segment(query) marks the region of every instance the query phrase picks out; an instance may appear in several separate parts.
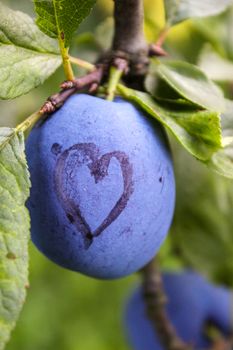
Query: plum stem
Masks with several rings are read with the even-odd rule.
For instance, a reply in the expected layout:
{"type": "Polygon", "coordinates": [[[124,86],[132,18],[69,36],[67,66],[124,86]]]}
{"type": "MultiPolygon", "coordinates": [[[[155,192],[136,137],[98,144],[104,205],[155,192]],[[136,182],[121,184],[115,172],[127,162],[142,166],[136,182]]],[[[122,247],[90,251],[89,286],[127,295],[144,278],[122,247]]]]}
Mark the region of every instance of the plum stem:
{"type": "Polygon", "coordinates": [[[184,343],[178,336],[166,312],[165,307],[167,302],[167,298],[164,289],[160,270],[157,261],[152,260],[141,270],[142,274],[143,282],[143,289],[144,299],[146,304],[148,317],[151,321],[154,328],[159,338],[161,343],[165,349],[170,350],[190,350],[192,347],[189,345],[184,343]]]}
{"type": "Polygon", "coordinates": [[[127,60],[120,58],[115,58],[115,59],[113,62],[113,66],[111,66],[109,73],[109,81],[107,87],[107,98],[105,98],[109,101],[113,101],[117,87],[121,79],[122,75],[127,73],[128,71],[128,64],[127,60]]]}
{"type": "Polygon", "coordinates": [[[110,69],[109,76],[109,80],[107,88],[107,95],[106,100],[111,101],[113,101],[114,100],[115,92],[117,88],[117,86],[122,76],[123,72],[115,67],[113,65],[110,69]]]}

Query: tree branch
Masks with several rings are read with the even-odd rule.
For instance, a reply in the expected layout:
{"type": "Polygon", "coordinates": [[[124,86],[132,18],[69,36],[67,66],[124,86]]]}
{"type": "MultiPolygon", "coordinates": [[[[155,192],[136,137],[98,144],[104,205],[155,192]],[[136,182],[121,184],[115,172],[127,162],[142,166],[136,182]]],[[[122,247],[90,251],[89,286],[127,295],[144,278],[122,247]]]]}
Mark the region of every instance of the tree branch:
{"type": "Polygon", "coordinates": [[[93,71],[82,77],[74,79],[70,81],[66,81],[61,84],[61,88],[64,89],[70,89],[75,88],[76,90],[80,90],[87,87],[91,86],[94,84],[98,86],[100,84],[103,77],[105,73],[106,68],[105,65],[101,64],[100,64],[96,66],[96,67],[93,71]]]}
{"type": "Polygon", "coordinates": [[[61,84],[62,90],[54,95],[50,96],[41,108],[39,112],[42,115],[47,115],[53,113],[58,109],[65,103],[68,98],[76,92],[82,90],[86,90],[90,93],[95,92],[99,85],[103,77],[105,69],[105,65],[98,65],[93,71],[88,74],[84,76],[70,81],[66,81],[61,84]]]}
{"type": "Polygon", "coordinates": [[[131,54],[141,54],[145,55],[148,51],[148,46],[145,40],[143,29],[144,13],[142,0],[114,0],[115,2],[114,14],[115,24],[115,32],[112,47],[114,51],[122,51],[131,54]]]}
{"type": "Polygon", "coordinates": [[[114,58],[119,57],[127,60],[129,64],[129,69],[128,73],[125,77],[125,82],[133,88],[142,90],[144,79],[148,69],[149,61],[149,46],[146,42],[143,29],[144,23],[144,15],[143,0],[114,0],[115,5],[114,10],[114,36],[110,55],[114,58]]]}
{"type": "Polygon", "coordinates": [[[76,88],[74,87],[66,90],[63,90],[49,97],[45,103],[43,105],[40,110],[41,115],[47,115],[51,114],[61,107],[65,102],[68,98],[76,92],[76,88]]]}
{"type": "Polygon", "coordinates": [[[163,288],[163,284],[160,271],[157,263],[154,260],[149,263],[141,270],[143,279],[143,285],[144,299],[146,304],[148,316],[155,330],[158,335],[162,345],[167,350],[189,350],[192,348],[186,344],[178,337],[174,328],[170,321],[166,312],[165,307],[167,300],[166,295],[163,288]]]}

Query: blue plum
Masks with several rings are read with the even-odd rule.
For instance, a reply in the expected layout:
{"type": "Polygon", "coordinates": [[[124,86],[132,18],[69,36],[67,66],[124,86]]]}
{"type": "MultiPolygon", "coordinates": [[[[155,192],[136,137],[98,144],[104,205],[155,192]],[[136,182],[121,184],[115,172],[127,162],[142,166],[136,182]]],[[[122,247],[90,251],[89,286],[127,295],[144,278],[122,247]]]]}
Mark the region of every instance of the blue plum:
{"type": "MultiPolygon", "coordinates": [[[[168,315],[180,338],[185,342],[192,345],[196,349],[202,349],[210,346],[210,341],[206,336],[204,332],[204,327],[206,322],[210,322],[226,335],[232,331],[232,321],[231,317],[232,305],[231,305],[233,294],[225,288],[215,286],[209,283],[199,274],[190,271],[186,271],[182,273],[167,273],[163,274],[163,279],[165,291],[168,297],[167,311],[168,315]]],[[[128,340],[134,350],[162,350],[162,347],[151,323],[147,317],[146,313],[146,309],[141,288],[137,288],[131,297],[126,307],[124,322],[128,340]]]]}
{"type": "Polygon", "coordinates": [[[173,215],[175,198],[175,185],[172,160],[164,131],[157,122],[144,115],[130,103],[121,99],[111,102],[95,97],[83,94],[77,94],[68,99],[65,105],[44,122],[36,125],[30,134],[26,144],[26,151],[32,183],[31,195],[28,204],[31,216],[31,233],[34,244],[49,258],[61,266],[98,278],[108,279],[121,277],[135,272],[147,263],[157,252],[169,229],[173,215]]]}

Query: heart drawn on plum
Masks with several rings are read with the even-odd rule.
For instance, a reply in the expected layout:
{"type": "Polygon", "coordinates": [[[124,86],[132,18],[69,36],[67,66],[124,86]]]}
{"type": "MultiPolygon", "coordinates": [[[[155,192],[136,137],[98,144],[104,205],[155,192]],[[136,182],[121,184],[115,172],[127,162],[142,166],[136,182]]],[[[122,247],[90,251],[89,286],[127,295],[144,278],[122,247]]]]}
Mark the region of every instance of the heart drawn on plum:
{"type": "Polygon", "coordinates": [[[58,156],[55,168],[54,179],[56,193],[61,204],[69,220],[83,236],[85,249],[88,249],[92,243],[94,238],[102,234],[103,231],[115,221],[125,208],[134,189],[133,184],[133,168],[126,153],[119,151],[114,151],[101,156],[98,147],[93,143],[80,143],[72,146],[61,153],[61,146],[57,144],[53,145],[51,150],[58,156]],[[71,183],[73,187],[77,187],[79,185],[77,180],[74,179],[73,174],[78,167],[85,165],[89,168],[91,176],[93,176],[96,184],[104,179],[108,174],[109,165],[112,158],[115,158],[119,163],[123,179],[123,192],[109,213],[99,226],[99,227],[92,231],[85,218],[81,212],[79,204],[75,202],[69,193],[67,183],[71,183]]]}

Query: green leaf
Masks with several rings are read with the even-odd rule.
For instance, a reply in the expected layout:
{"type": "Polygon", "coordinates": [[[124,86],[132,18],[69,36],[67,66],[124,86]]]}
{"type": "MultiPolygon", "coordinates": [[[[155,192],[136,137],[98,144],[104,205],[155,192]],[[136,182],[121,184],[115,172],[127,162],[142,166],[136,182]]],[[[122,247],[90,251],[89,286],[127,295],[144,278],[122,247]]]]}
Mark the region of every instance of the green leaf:
{"type": "Polygon", "coordinates": [[[53,74],[56,69],[60,66],[61,60],[59,56],[48,54],[41,54],[13,46],[12,47],[3,45],[4,46],[0,46],[0,99],[12,99],[27,93],[31,90],[40,85],[43,84],[46,79],[53,74]]]}
{"type": "Polygon", "coordinates": [[[226,111],[221,117],[222,132],[223,138],[223,142],[224,148],[213,154],[212,159],[208,162],[208,166],[213,170],[223,176],[233,179],[233,101],[227,101],[226,105],[227,107],[226,111]]]}
{"type": "Polygon", "coordinates": [[[233,203],[233,190],[232,181],[219,176],[213,172],[209,171],[207,167],[193,158],[181,149],[178,144],[172,143],[172,147],[176,180],[176,209],[170,236],[172,240],[174,252],[178,252],[179,258],[183,260],[184,265],[189,266],[200,271],[219,282],[233,285],[232,274],[233,276],[233,237],[232,233],[233,221],[232,211],[233,203]]]}
{"type": "Polygon", "coordinates": [[[35,10],[37,14],[37,18],[36,22],[39,28],[47,35],[53,38],[57,38],[63,41],[65,47],[69,47],[73,33],[76,31],[80,24],[89,14],[96,1],[97,0],[34,0],[35,6],[35,10]]]}
{"type": "MultiPolygon", "coordinates": [[[[221,21],[219,17],[211,17],[203,19],[197,19],[193,20],[191,25],[197,36],[199,36],[201,42],[202,39],[204,44],[208,44],[209,48],[211,46],[214,51],[219,54],[223,57],[226,57],[226,49],[225,45],[227,40],[226,39],[227,33],[229,29],[227,23],[228,16],[224,15],[221,19],[221,21]],[[213,27],[215,29],[213,32],[213,27]]],[[[229,15],[230,11],[226,12],[229,15]]]]}
{"type": "Polygon", "coordinates": [[[95,30],[94,35],[96,41],[103,50],[107,50],[111,47],[112,39],[113,41],[114,29],[114,22],[112,17],[108,17],[98,25],[95,30]]]}
{"type": "Polygon", "coordinates": [[[29,16],[21,12],[11,10],[0,3],[0,16],[1,20],[0,25],[0,99],[11,99],[26,93],[44,82],[58,67],[61,63],[61,59],[59,53],[56,41],[49,38],[40,31],[29,16]]]}
{"type": "Polygon", "coordinates": [[[231,82],[232,81],[233,71],[233,64],[230,60],[223,58],[218,54],[217,54],[212,50],[211,50],[209,46],[206,46],[199,57],[199,67],[206,73],[209,78],[215,81],[231,82]],[[218,67],[217,69],[215,68],[218,67]]]}
{"type": "Polygon", "coordinates": [[[123,96],[128,99],[135,102],[150,115],[155,118],[174,134],[178,141],[195,157],[203,161],[209,160],[213,153],[217,151],[221,146],[221,137],[220,118],[218,113],[205,110],[190,109],[188,106],[176,104],[170,104],[168,103],[164,104],[157,102],[148,94],[130,89],[122,85],[118,85],[118,89],[123,96]]]}
{"type": "Polygon", "coordinates": [[[175,254],[173,247],[173,243],[171,235],[168,234],[157,255],[157,258],[162,269],[167,269],[171,271],[178,271],[184,268],[185,268],[184,259],[180,256],[177,254],[175,254]]]}
{"type": "Polygon", "coordinates": [[[173,25],[190,18],[202,17],[206,17],[216,15],[224,11],[228,7],[233,4],[232,0],[201,0],[164,0],[165,12],[167,24],[168,26],[173,25]]]}
{"type": "Polygon", "coordinates": [[[230,145],[225,147],[224,149],[217,152],[213,154],[213,155],[210,162],[208,162],[208,166],[213,170],[219,174],[228,178],[233,179],[233,143],[230,145]]]}
{"type": "MultiPolygon", "coordinates": [[[[83,50],[90,51],[96,51],[100,56],[102,52],[108,50],[111,45],[112,39],[113,39],[114,29],[114,24],[113,19],[112,17],[108,17],[98,25],[93,32],[84,32],[76,36],[75,35],[75,39],[74,44],[76,44],[77,52],[79,56],[83,54],[81,51],[83,50]]],[[[88,54],[89,53],[85,52],[84,51],[84,56],[88,54]]],[[[96,59],[97,61],[97,56],[96,59]]]]}
{"type": "MultiPolygon", "coordinates": [[[[207,109],[220,112],[224,111],[225,107],[225,102],[223,94],[221,90],[196,66],[185,62],[179,61],[166,61],[163,63],[157,64],[156,67],[158,75],[172,88],[180,95],[184,98],[201,107],[207,109]]],[[[154,93],[149,86],[147,88],[149,92],[154,93]]]]}
{"type": "Polygon", "coordinates": [[[4,148],[6,144],[10,141],[13,136],[14,138],[15,132],[16,131],[12,128],[5,127],[1,127],[0,130],[0,151],[4,148]]]}
{"type": "Polygon", "coordinates": [[[195,30],[201,36],[204,41],[212,46],[213,50],[217,53],[223,58],[227,59],[231,61],[233,60],[233,43],[231,39],[232,38],[233,22],[233,6],[230,9],[220,16],[216,17],[211,17],[204,19],[197,19],[192,21],[192,26],[195,30]]]}
{"type": "Polygon", "coordinates": [[[30,180],[24,153],[24,139],[22,133],[16,134],[13,128],[0,128],[0,350],[3,350],[6,343],[9,339],[11,331],[14,327],[25,299],[28,282],[28,246],[30,221],[27,209],[25,207],[25,202],[29,195],[30,180]]]}

